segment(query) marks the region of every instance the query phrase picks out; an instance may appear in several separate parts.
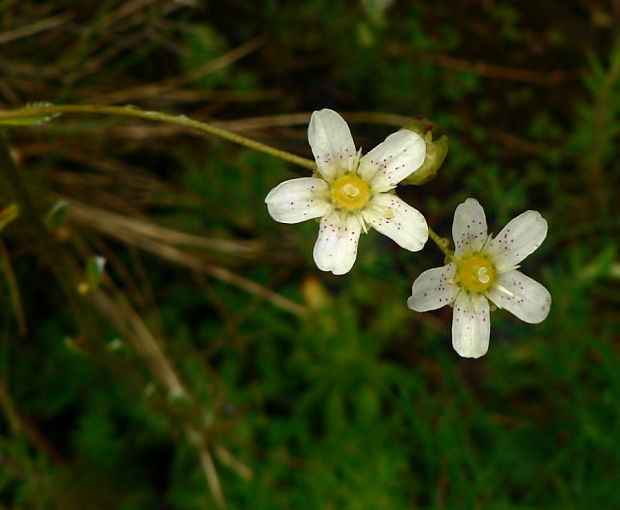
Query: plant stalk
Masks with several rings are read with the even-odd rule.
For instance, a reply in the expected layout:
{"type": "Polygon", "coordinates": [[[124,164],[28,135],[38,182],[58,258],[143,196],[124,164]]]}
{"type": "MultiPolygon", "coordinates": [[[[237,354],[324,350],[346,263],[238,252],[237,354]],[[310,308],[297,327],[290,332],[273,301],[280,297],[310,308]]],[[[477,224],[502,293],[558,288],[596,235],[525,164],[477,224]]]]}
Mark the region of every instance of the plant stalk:
{"type": "Polygon", "coordinates": [[[204,132],[263,153],[270,155],[314,171],[317,167],[313,161],[270,146],[216,126],[189,118],[184,115],[173,115],[159,112],[142,110],[132,105],[122,106],[111,106],[86,104],[84,105],[56,105],[34,106],[18,109],[0,111],[0,122],[4,121],[22,119],[30,117],[54,115],[66,113],[85,114],[114,115],[145,119],[178,125],[204,132]]]}

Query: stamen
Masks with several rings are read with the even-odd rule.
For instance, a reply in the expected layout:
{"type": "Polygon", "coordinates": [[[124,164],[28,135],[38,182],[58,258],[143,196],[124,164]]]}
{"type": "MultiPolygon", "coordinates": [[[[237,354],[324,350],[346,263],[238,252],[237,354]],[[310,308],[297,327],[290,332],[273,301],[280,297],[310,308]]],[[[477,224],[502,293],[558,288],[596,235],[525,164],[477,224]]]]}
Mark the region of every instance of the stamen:
{"type": "Polygon", "coordinates": [[[352,198],[353,198],[357,197],[360,193],[360,191],[358,187],[353,184],[349,183],[344,185],[343,188],[343,193],[352,198]]]}
{"type": "Polygon", "coordinates": [[[353,212],[356,216],[358,220],[363,232],[367,235],[368,231],[367,225],[362,214],[358,211],[353,212]]]}
{"type": "Polygon", "coordinates": [[[365,207],[370,198],[370,190],[366,182],[356,175],[348,174],[337,179],[331,186],[330,192],[334,205],[345,210],[359,210],[365,207]]]}
{"type": "Polygon", "coordinates": [[[456,278],[460,287],[470,292],[479,293],[484,293],[495,284],[497,272],[492,262],[485,253],[479,252],[467,255],[456,260],[457,268],[456,278]]]}
{"type": "Polygon", "coordinates": [[[490,276],[486,267],[480,267],[478,271],[478,279],[481,283],[485,284],[489,282],[490,280],[490,276]]]}

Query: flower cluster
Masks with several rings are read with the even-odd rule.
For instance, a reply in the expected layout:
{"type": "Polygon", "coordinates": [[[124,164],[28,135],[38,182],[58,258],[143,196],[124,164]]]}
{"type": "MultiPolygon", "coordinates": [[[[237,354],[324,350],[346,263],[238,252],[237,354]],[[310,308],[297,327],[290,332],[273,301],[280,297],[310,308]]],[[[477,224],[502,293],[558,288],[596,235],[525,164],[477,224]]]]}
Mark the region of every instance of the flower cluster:
{"type": "MultiPolygon", "coordinates": [[[[417,251],[423,248],[429,236],[429,230],[425,219],[421,213],[394,194],[395,185],[406,179],[410,182],[424,164],[429,152],[425,139],[414,131],[403,129],[389,136],[380,144],[364,156],[356,150],[348,125],[334,110],[324,109],[312,114],[307,136],[318,168],[313,176],[285,181],[270,191],[266,198],[267,209],[275,220],[284,223],[296,223],[320,217],[319,234],[313,250],[314,259],[319,269],[338,275],[347,273],[355,262],[360,234],[372,227],[409,251],[417,251]]],[[[432,310],[448,305],[454,308],[452,327],[453,347],[460,356],[478,358],[487,352],[490,334],[490,304],[507,310],[526,322],[537,323],[545,319],[550,309],[551,297],[547,289],[518,270],[518,264],[541,245],[547,234],[547,223],[537,211],[527,211],[516,217],[494,238],[487,234],[487,224],[483,209],[475,199],[470,198],[456,208],[452,230],[456,250],[449,253],[446,265],[423,272],[413,283],[412,294],[407,303],[410,309],[420,312],[432,310]]]]}

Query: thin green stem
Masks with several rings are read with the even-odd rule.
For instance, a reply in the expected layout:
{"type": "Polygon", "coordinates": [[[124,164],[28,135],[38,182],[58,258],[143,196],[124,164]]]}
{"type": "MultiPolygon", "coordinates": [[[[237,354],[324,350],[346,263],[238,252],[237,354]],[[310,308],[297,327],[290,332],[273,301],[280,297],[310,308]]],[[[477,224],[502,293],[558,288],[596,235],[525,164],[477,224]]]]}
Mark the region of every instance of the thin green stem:
{"type": "Polygon", "coordinates": [[[453,254],[448,248],[444,239],[437,234],[433,229],[429,227],[429,236],[432,240],[444,254],[448,259],[453,259],[453,254]]]}
{"type": "MultiPolygon", "coordinates": [[[[178,125],[207,133],[284,160],[311,170],[316,170],[316,165],[313,161],[256,141],[233,132],[207,123],[191,119],[183,115],[172,115],[159,112],[142,110],[132,105],[122,106],[113,106],[85,104],[86,105],[56,105],[34,106],[18,109],[0,111],[0,122],[27,118],[32,117],[53,115],[67,113],[85,114],[116,115],[150,120],[178,125]]],[[[448,249],[442,238],[429,227],[429,235],[446,257],[451,258],[452,254],[448,249]]]]}
{"type": "Polygon", "coordinates": [[[86,105],[55,105],[35,106],[11,110],[0,111],[0,124],[10,120],[67,113],[86,114],[115,115],[145,119],[179,125],[207,133],[295,164],[314,171],[317,167],[313,161],[273,147],[219,127],[189,118],[183,115],[173,115],[159,112],[142,110],[133,106],[86,105]]]}

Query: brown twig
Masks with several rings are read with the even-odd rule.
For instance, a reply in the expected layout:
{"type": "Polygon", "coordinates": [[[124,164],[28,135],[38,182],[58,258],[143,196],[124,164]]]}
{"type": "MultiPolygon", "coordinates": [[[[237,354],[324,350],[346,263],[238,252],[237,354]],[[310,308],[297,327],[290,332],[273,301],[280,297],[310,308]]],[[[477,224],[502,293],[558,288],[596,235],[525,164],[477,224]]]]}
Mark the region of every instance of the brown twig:
{"type": "MultiPolygon", "coordinates": [[[[193,403],[194,399],[182,382],[173,364],[166,354],[162,344],[155,338],[146,324],[125,298],[121,294],[115,298],[102,290],[93,293],[93,301],[106,317],[122,331],[127,339],[146,362],[155,377],[166,391],[172,400],[182,400],[193,403]]],[[[217,507],[221,509],[226,508],[226,502],[219,478],[209,448],[204,431],[199,429],[191,423],[187,423],[184,428],[187,438],[196,450],[206,480],[217,507]]],[[[201,409],[197,409],[197,413],[201,413],[201,409]]]]}
{"type": "Polygon", "coordinates": [[[23,309],[19,287],[13,268],[8,250],[6,248],[4,242],[0,240],[0,254],[3,260],[5,277],[9,288],[9,292],[15,315],[15,319],[17,323],[19,335],[24,336],[27,334],[28,330],[23,309]]]}
{"type": "Polygon", "coordinates": [[[582,71],[581,69],[568,70],[553,70],[546,72],[535,71],[527,69],[495,65],[480,61],[473,61],[444,54],[432,53],[424,53],[420,56],[431,63],[443,68],[460,71],[470,72],[479,76],[490,78],[534,84],[539,85],[552,85],[578,79],[582,71]]]}
{"type": "Polygon", "coordinates": [[[87,102],[102,104],[121,103],[147,97],[159,95],[165,92],[182,86],[202,78],[206,75],[226,67],[230,65],[234,62],[256,50],[262,43],[262,38],[256,38],[229,52],[217,58],[207,62],[199,67],[190,71],[174,77],[168,78],[157,83],[133,87],[123,90],[116,91],[106,95],[102,95],[88,98],[87,102]]]}
{"type": "Polygon", "coordinates": [[[169,244],[130,229],[122,228],[108,221],[114,215],[103,211],[97,214],[92,214],[92,210],[87,212],[84,205],[68,199],[66,200],[74,205],[69,210],[70,217],[77,221],[87,224],[106,234],[167,259],[183,265],[197,272],[206,274],[235,286],[249,293],[260,297],[270,302],[277,307],[296,315],[301,316],[306,315],[306,308],[298,304],[264,286],[238,275],[227,269],[208,263],[200,257],[169,244]]]}
{"type": "Polygon", "coordinates": [[[22,27],[6,31],[0,35],[0,45],[12,41],[25,37],[27,37],[43,31],[51,29],[63,24],[71,19],[72,15],[65,13],[38,21],[22,27]]]}
{"type": "Polygon", "coordinates": [[[540,145],[524,138],[520,137],[495,129],[489,129],[489,136],[506,147],[513,150],[527,154],[536,155],[540,155],[542,149],[541,149],[540,145]]]}

